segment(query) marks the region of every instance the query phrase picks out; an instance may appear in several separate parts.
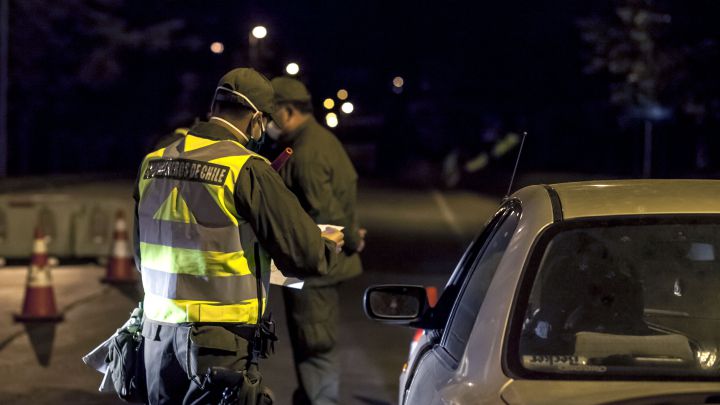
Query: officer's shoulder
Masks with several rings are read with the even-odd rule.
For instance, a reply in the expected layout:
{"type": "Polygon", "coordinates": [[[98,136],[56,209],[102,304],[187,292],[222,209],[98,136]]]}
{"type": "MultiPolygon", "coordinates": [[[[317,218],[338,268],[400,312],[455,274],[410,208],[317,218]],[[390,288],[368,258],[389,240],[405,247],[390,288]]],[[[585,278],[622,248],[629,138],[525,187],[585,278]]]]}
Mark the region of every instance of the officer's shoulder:
{"type": "Polygon", "coordinates": [[[270,161],[264,157],[258,154],[252,153],[248,158],[246,164],[245,162],[245,167],[263,169],[270,168],[270,161]]]}
{"type": "Polygon", "coordinates": [[[267,159],[253,151],[249,149],[244,145],[235,140],[224,139],[216,141],[217,144],[220,145],[221,150],[225,151],[229,157],[248,157],[248,162],[256,160],[264,161],[268,166],[270,163],[267,159]]]}
{"type": "Polygon", "coordinates": [[[166,149],[166,147],[160,147],[162,148],[155,149],[152,151],[146,154],[143,160],[146,161],[154,159],[158,159],[162,158],[166,149]]]}
{"type": "Polygon", "coordinates": [[[325,138],[329,137],[332,138],[336,138],[336,137],[330,130],[319,123],[319,122],[315,121],[310,127],[311,131],[310,131],[312,135],[319,137],[325,138]]]}
{"type": "Polygon", "coordinates": [[[339,144],[339,141],[335,134],[317,122],[315,122],[309,127],[307,132],[307,136],[304,137],[303,142],[304,143],[308,144],[309,147],[314,149],[319,146],[330,145],[334,145],[339,144]]]}

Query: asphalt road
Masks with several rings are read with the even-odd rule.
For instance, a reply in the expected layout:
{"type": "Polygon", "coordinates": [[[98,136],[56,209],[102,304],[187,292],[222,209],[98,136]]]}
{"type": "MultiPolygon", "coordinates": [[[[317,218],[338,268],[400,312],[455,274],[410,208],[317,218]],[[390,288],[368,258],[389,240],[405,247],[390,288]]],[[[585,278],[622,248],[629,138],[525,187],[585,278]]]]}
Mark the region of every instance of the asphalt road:
{"type": "MultiPolygon", "coordinates": [[[[433,190],[400,190],[381,186],[364,185],[359,192],[359,213],[364,226],[368,228],[367,245],[363,258],[366,272],[360,277],[341,286],[342,298],[340,336],[342,373],[341,404],[394,404],[397,399],[398,376],[407,354],[414,330],[384,325],[369,321],[362,312],[361,303],[363,290],[372,284],[397,283],[443,286],[466,245],[493,212],[499,202],[497,198],[459,192],[450,193],[433,190]]],[[[26,326],[13,323],[11,314],[20,309],[26,272],[24,267],[7,267],[0,270],[0,403],[59,403],[92,404],[122,403],[113,396],[96,392],[101,375],[84,366],[80,358],[122,325],[142,293],[136,288],[119,289],[99,284],[104,269],[94,265],[61,266],[53,271],[55,293],[59,306],[65,315],[65,321],[58,324],[26,326]]],[[[296,383],[285,324],[282,296],[278,287],[272,287],[270,307],[278,322],[280,339],[274,356],[260,365],[266,382],[275,392],[278,404],[288,404],[290,395],[296,383]]]]}

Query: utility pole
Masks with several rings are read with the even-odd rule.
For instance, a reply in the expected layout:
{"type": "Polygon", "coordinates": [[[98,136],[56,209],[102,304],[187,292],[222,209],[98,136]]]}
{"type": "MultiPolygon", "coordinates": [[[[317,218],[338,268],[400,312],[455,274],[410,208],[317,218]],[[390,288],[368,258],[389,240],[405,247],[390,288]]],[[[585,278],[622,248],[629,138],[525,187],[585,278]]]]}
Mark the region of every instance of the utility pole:
{"type": "Polygon", "coordinates": [[[9,27],[9,0],[0,0],[0,178],[7,177],[8,159],[8,77],[9,79],[8,69],[9,27]]]}

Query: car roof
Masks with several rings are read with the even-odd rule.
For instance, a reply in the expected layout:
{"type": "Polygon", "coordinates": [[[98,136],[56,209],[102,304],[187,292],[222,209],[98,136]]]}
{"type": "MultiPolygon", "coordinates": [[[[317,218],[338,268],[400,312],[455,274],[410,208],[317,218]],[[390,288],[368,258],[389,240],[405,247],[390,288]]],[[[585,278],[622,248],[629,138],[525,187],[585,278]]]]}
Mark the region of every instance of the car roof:
{"type": "Polygon", "coordinates": [[[557,197],[553,203],[561,206],[563,219],[576,218],[627,215],[694,214],[713,214],[720,213],[720,180],[609,180],[552,184],[547,186],[552,199],[553,191],[557,197]]]}

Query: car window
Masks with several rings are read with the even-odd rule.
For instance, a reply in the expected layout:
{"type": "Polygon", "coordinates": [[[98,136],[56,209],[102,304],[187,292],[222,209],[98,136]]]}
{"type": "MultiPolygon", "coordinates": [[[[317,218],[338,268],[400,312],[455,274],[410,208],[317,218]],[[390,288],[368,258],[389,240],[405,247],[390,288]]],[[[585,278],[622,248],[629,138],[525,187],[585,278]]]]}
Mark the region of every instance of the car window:
{"type": "Polygon", "coordinates": [[[455,303],[451,316],[444,333],[442,345],[454,360],[459,360],[465,349],[467,341],[492,279],[503,255],[508,246],[519,220],[520,214],[518,209],[507,211],[503,219],[496,227],[492,235],[484,245],[455,303]]]}
{"type": "Polygon", "coordinates": [[[536,254],[540,257],[524,313],[516,360],[524,370],[534,373],[611,377],[680,376],[687,378],[720,376],[720,250],[720,224],[663,218],[656,223],[645,220],[612,220],[601,223],[580,223],[566,226],[543,242],[539,243],[536,254]]]}
{"type": "Polygon", "coordinates": [[[492,236],[499,225],[507,215],[509,205],[501,208],[488,222],[480,233],[470,244],[457,264],[443,290],[436,305],[432,308],[430,321],[423,327],[442,331],[445,328],[456,301],[459,293],[479,254],[486,243],[492,236]]]}

